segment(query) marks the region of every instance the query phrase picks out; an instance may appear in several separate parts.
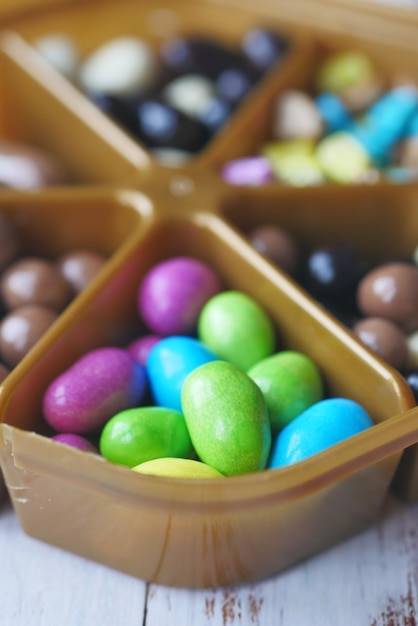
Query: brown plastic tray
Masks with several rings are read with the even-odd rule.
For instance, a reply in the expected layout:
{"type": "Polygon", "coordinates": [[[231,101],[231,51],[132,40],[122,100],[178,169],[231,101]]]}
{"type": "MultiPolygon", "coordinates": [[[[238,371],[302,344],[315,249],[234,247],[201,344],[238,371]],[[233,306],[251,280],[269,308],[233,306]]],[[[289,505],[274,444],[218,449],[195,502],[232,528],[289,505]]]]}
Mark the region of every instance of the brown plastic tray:
{"type": "Polygon", "coordinates": [[[192,587],[228,585],[249,581],[277,571],[365,527],[377,517],[403,448],[418,437],[417,414],[404,379],[375,359],[278,272],[252,251],[248,244],[215,215],[207,211],[159,210],[119,257],[95,295],[78,300],[5,382],[0,402],[3,421],[0,455],[7,485],[24,529],[31,535],[139,577],[163,584],[192,587]],[[354,398],[370,412],[377,426],[294,467],[208,482],[169,479],[141,476],[93,455],[62,447],[32,431],[42,431],[41,399],[46,386],[77,357],[97,345],[123,344],[140,333],[135,304],[137,287],[144,273],[156,262],[182,253],[209,262],[222,276],[227,286],[248,292],[264,306],[276,323],[281,347],[300,350],[314,359],[323,373],[330,394],[354,398]]]}
{"type": "Polygon", "coordinates": [[[0,41],[0,62],[14,103],[11,113],[23,128],[22,137],[53,149],[85,183],[101,183],[101,188],[82,187],[24,195],[0,192],[0,209],[34,215],[26,224],[29,244],[53,256],[78,241],[96,245],[112,256],[95,282],[70,305],[44,337],[2,384],[0,396],[0,461],[11,499],[24,530],[32,536],[149,581],[184,587],[208,587],[241,583],[270,575],[361,530],[376,520],[394,477],[399,492],[411,499],[418,499],[418,409],[404,378],[362,346],[343,326],[314,301],[296,283],[253,250],[245,237],[249,228],[267,218],[285,226],[309,245],[328,240],[350,240],[378,260],[392,253],[410,254],[418,237],[418,185],[334,186],[297,190],[274,185],[261,189],[238,189],[222,183],[216,171],[223,161],[255,149],[265,137],[273,99],[284,86],[306,86],[314,62],[327,50],[354,44],[370,52],[387,72],[412,71],[418,65],[418,44],[412,36],[414,23],[401,12],[366,8],[337,1],[262,2],[255,10],[236,2],[165,2],[166,30],[155,29],[155,3],[147,2],[107,2],[65,3],[9,21],[0,41]],[[56,444],[45,436],[41,408],[42,394],[52,379],[86,351],[101,345],[124,345],[141,331],[135,308],[135,293],[139,280],[155,262],[179,254],[189,254],[213,264],[230,287],[248,292],[266,308],[277,325],[282,347],[300,350],[313,358],[323,373],[330,393],[356,399],[372,414],[375,427],[293,467],[209,482],[176,480],[139,475],[106,462],[102,458],[56,444]],[[58,30],[74,35],[85,52],[107,37],[133,31],[155,43],[173,27],[181,32],[199,29],[231,42],[248,26],[267,21],[287,29],[296,45],[284,68],[271,73],[220,134],[189,165],[174,169],[158,164],[147,151],[101,113],[73,86],[46,65],[29,45],[39,35],[58,30]],[[370,237],[371,228],[378,229],[379,237],[370,237]],[[393,33],[392,46],[387,45],[388,32],[393,33]],[[345,29],[356,35],[340,35],[345,29]]]}

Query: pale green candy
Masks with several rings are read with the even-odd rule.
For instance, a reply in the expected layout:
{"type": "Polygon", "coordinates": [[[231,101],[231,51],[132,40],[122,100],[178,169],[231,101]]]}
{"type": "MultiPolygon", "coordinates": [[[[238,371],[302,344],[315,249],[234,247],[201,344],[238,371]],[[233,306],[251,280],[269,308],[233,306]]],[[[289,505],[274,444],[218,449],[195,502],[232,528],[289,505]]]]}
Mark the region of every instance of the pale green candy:
{"type": "Polygon", "coordinates": [[[313,404],[323,399],[323,383],[321,374],[317,366],[308,356],[296,351],[284,351],[275,354],[260,362],[248,371],[248,375],[256,382],[263,394],[269,413],[270,421],[273,435],[275,435],[290,422],[313,404]]]}
{"type": "Polygon", "coordinates": [[[223,478],[222,474],[216,470],[202,462],[190,459],[176,458],[160,458],[142,463],[131,469],[138,473],[175,478],[198,479],[223,478]]]}
{"type": "Polygon", "coordinates": [[[272,143],[265,146],[262,151],[262,155],[268,159],[277,178],[281,181],[292,186],[299,187],[310,185],[318,185],[324,183],[324,175],[317,161],[314,151],[314,144],[307,140],[297,140],[293,141],[272,143]]]}
{"type": "Polygon", "coordinates": [[[354,51],[350,51],[332,55],[324,61],[319,70],[317,78],[317,86],[320,91],[330,91],[336,93],[341,93],[345,90],[357,86],[370,80],[375,76],[375,68],[370,58],[366,55],[360,52],[354,51]]]}
{"type": "Polygon", "coordinates": [[[362,174],[368,170],[370,165],[370,159],[366,151],[356,139],[347,133],[339,132],[330,135],[319,142],[317,147],[316,154],[318,163],[326,177],[332,181],[343,184],[349,184],[361,179],[362,174]]]}
{"type": "Polygon", "coordinates": [[[211,298],[202,309],[198,322],[198,338],[221,359],[229,361],[245,371],[262,359],[272,354],[275,348],[275,332],[272,321],[262,307],[251,296],[239,291],[224,291],[211,298]]]}
{"type": "Polygon", "coordinates": [[[203,462],[225,475],[238,475],[263,469],[266,465],[271,445],[271,431],[267,409],[261,391],[251,378],[234,365],[225,361],[214,361],[198,367],[185,380],[182,392],[182,409],[196,453],[203,462]]]}

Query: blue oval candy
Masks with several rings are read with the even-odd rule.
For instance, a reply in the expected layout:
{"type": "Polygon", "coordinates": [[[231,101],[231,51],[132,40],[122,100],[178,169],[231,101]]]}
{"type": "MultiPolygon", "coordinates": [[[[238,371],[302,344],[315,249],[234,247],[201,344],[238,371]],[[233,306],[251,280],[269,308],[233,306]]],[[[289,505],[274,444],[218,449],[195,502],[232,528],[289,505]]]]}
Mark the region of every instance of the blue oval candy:
{"type": "Polygon", "coordinates": [[[276,439],[269,462],[269,468],[271,469],[293,464],[303,460],[372,426],[373,422],[368,414],[362,406],[352,400],[343,398],[332,398],[318,402],[310,407],[291,422],[282,430],[276,439]]]}
{"type": "Polygon", "coordinates": [[[188,374],[201,365],[216,360],[220,360],[218,356],[198,340],[190,337],[177,335],[161,339],[151,350],[148,356],[146,367],[153,399],[157,405],[176,410],[181,412],[181,392],[184,381],[188,374]]]}

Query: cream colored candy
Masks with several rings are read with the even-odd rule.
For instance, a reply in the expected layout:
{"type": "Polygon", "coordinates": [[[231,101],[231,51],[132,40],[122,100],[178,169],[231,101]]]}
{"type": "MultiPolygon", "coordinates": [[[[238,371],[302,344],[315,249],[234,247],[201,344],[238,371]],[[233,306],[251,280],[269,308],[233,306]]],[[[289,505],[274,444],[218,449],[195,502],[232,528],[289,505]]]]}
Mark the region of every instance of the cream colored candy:
{"type": "Polygon", "coordinates": [[[94,51],[83,63],[80,69],[79,80],[82,88],[91,93],[102,93],[121,96],[134,94],[150,87],[154,84],[159,74],[156,56],[150,47],[138,37],[121,37],[109,41],[94,51]]]}
{"type": "Polygon", "coordinates": [[[359,142],[347,133],[342,132],[340,133],[335,133],[323,139],[317,146],[316,155],[318,162],[325,176],[332,181],[343,184],[348,184],[356,182],[370,167],[370,159],[366,152],[359,142]]]}
{"type": "Polygon", "coordinates": [[[313,100],[306,94],[300,91],[293,90],[289,90],[281,93],[276,102],[272,127],[272,138],[281,140],[304,139],[318,139],[324,132],[324,123],[313,100]]]}
{"type": "Polygon", "coordinates": [[[194,117],[199,117],[211,97],[215,96],[215,88],[213,82],[207,78],[203,76],[192,74],[188,74],[175,79],[168,84],[164,90],[163,94],[166,100],[171,106],[187,115],[194,117]]]}
{"type": "Polygon", "coordinates": [[[340,94],[348,110],[353,114],[357,114],[363,111],[373,104],[384,92],[384,83],[382,77],[376,75],[368,80],[345,90],[340,94]]]}
{"type": "Polygon", "coordinates": [[[189,459],[177,458],[160,458],[145,462],[132,468],[137,473],[176,478],[198,479],[224,478],[221,473],[209,466],[199,461],[189,459]]]}

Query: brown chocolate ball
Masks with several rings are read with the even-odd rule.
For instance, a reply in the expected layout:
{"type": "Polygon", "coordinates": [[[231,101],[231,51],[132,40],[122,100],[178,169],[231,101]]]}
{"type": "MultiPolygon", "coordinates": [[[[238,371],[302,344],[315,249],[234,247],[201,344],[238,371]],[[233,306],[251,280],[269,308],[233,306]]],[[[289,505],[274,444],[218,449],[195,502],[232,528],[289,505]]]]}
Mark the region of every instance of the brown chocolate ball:
{"type": "Polygon", "coordinates": [[[365,316],[382,317],[395,323],[408,333],[418,329],[418,268],[412,264],[400,262],[395,262],[382,265],[368,272],[360,282],[357,289],[357,302],[360,312],[365,316]]]}
{"type": "Polygon", "coordinates": [[[294,274],[296,270],[298,262],[299,254],[298,246],[293,238],[285,231],[272,223],[257,227],[249,232],[249,238],[254,248],[282,269],[290,274],[294,274]]]}
{"type": "Polygon", "coordinates": [[[70,300],[72,296],[71,287],[54,264],[43,259],[37,258],[25,258],[11,265],[4,273],[0,281],[0,291],[7,308],[12,310],[27,304],[35,304],[49,307],[58,312],[62,310],[70,300]]]}
{"type": "Polygon", "coordinates": [[[77,250],[64,255],[58,259],[57,264],[59,270],[66,280],[72,287],[75,294],[80,292],[87,287],[96,275],[102,268],[106,261],[105,257],[97,253],[81,250],[77,250]]]}
{"type": "Polygon", "coordinates": [[[24,191],[41,188],[48,186],[61,184],[69,181],[69,177],[63,166],[58,159],[48,152],[42,149],[16,142],[6,141],[0,141],[0,186],[11,188],[24,191]]]}
{"type": "Polygon", "coordinates": [[[17,365],[20,361],[30,350],[37,342],[57,318],[57,314],[52,310],[46,307],[37,305],[26,305],[9,313],[0,324],[0,357],[8,366],[12,368],[17,365]]]}
{"type": "Polygon", "coordinates": [[[390,365],[396,369],[401,370],[405,367],[408,361],[409,353],[406,336],[398,326],[392,322],[386,319],[375,317],[369,317],[358,322],[353,328],[354,334],[370,349],[386,361],[390,365]]]}

